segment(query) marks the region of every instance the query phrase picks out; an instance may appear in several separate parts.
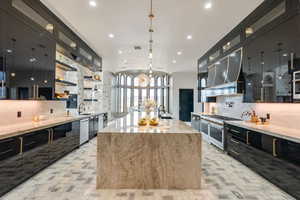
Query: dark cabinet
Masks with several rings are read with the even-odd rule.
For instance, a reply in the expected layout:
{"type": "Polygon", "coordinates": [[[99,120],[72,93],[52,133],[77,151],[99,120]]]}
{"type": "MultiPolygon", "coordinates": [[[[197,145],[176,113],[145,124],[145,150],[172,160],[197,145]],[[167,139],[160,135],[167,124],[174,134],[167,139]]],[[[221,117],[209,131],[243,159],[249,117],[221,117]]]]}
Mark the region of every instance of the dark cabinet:
{"type": "Polygon", "coordinates": [[[17,137],[13,138],[12,138],[1,140],[0,141],[0,196],[7,192],[12,188],[19,184],[19,182],[22,178],[23,177],[22,168],[22,157],[20,153],[20,146],[21,140],[17,137]]]}
{"type": "Polygon", "coordinates": [[[6,28],[0,29],[1,39],[1,50],[2,54],[1,59],[1,71],[4,71],[5,83],[5,98],[8,99],[20,100],[35,99],[51,100],[53,98],[55,73],[55,40],[53,39],[43,32],[33,28],[13,14],[8,14],[4,12],[1,12],[1,21],[5,21],[1,24],[6,28]]]}
{"type": "Polygon", "coordinates": [[[252,131],[227,124],[225,125],[226,143],[226,149],[229,155],[236,159],[254,171],[293,196],[298,200],[300,197],[300,164],[299,162],[300,144],[261,133],[252,131]]]}
{"type": "Polygon", "coordinates": [[[79,147],[80,129],[80,122],[78,121],[79,122],[75,122],[62,125],[54,127],[49,131],[52,131],[52,136],[50,152],[50,158],[51,162],[55,161],[60,158],[64,156],[71,151],[76,148],[79,147]]]}
{"type": "Polygon", "coordinates": [[[271,30],[255,38],[247,43],[244,47],[243,70],[246,81],[246,87],[245,102],[293,102],[292,91],[292,76],[291,71],[300,68],[297,64],[300,57],[300,48],[298,44],[300,41],[300,16],[297,15],[283,23],[278,25],[271,30]]]}
{"type": "Polygon", "coordinates": [[[74,122],[65,124],[51,128],[21,135],[21,136],[0,140],[0,196],[1,196],[37,173],[44,168],[73,150],[79,146],[80,128],[80,124],[79,120],[74,122]]]}
{"type": "Polygon", "coordinates": [[[23,143],[23,174],[23,179],[26,179],[30,177],[34,174],[38,172],[42,169],[49,165],[49,146],[50,132],[47,130],[40,130],[42,131],[38,131],[31,133],[27,134],[22,137],[23,143]]]}

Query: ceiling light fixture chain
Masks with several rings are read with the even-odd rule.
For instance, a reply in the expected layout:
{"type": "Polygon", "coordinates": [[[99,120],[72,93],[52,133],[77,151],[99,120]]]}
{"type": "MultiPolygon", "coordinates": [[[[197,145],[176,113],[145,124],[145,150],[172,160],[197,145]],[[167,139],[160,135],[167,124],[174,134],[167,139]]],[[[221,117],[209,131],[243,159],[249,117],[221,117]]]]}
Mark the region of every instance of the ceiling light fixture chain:
{"type": "Polygon", "coordinates": [[[149,76],[152,77],[153,59],[153,42],[154,44],[153,37],[154,30],[153,25],[153,20],[155,16],[154,17],[153,10],[153,0],[150,0],[150,12],[148,17],[149,17],[150,22],[149,33],[150,37],[149,44],[149,76]]]}

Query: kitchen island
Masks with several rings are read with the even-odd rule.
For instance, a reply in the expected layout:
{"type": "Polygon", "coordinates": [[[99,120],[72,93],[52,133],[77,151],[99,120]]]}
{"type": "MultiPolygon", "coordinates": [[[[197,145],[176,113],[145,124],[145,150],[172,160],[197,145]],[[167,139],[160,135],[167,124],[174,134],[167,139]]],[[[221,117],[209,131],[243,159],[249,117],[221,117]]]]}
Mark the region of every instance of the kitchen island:
{"type": "Polygon", "coordinates": [[[142,113],[132,113],[124,117],[116,120],[107,127],[98,133],[97,156],[97,189],[201,189],[201,134],[183,122],[176,120],[161,120],[159,125],[156,127],[147,126],[143,127],[138,127],[138,120],[142,117],[142,113]]]}

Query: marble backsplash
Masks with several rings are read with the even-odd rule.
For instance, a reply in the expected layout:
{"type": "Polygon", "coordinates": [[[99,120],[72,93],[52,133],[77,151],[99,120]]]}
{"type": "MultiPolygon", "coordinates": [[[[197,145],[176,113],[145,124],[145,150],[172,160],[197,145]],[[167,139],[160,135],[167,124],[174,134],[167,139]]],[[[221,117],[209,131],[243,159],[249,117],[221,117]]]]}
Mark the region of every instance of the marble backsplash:
{"type": "Polygon", "coordinates": [[[300,122],[299,124],[300,116],[300,104],[276,103],[243,103],[243,96],[230,96],[226,97],[217,97],[217,103],[209,103],[205,105],[205,112],[211,112],[214,106],[217,113],[224,116],[237,118],[241,119],[242,112],[248,111],[255,110],[259,116],[266,116],[267,112],[271,114],[271,123],[283,127],[287,127],[296,129],[300,129],[300,122]]]}
{"type": "Polygon", "coordinates": [[[62,101],[32,101],[28,100],[20,101],[21,100],[16,101],[12,100],[1,100],[0,103],[0,114],[1,118],[0,122],[0,126],[6,126],[12,124],[20,123],[24,123],[32,121],[35,116],[41,116],[46,119],[59,116],[65,116],[66,114],[66,102],[62,101]],[[19,119],[17,115],[17,114],[20,111],[22,115],[19,119]],[[53,109],[53,113],[51,115],[50,110],[53,109]]]}

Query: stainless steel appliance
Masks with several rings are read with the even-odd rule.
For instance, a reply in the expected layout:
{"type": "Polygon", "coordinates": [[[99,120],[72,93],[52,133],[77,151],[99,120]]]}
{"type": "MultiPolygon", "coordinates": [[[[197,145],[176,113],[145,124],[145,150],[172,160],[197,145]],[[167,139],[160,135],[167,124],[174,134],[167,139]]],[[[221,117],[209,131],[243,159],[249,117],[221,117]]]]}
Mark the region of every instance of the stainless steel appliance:
{"type": "Polygon", "coordinates": [[[89,118],[87,118],[80,121],[80,145],[81,145],[89,141],[89,118]]]}
{"type": "Polygon", "coordinates": [[[201,115],[201,124],[200,129],[203,136],[203,139],[223,150],[224,150],[225,145],[224,126],[224,121],[233,121],[240,120],[238,119],[227,117],[216,115],[201,115]]]}
{"type": "Polygon", "coordinates": [[[293,98],[296,100],[300,100],[300,71],[297,71],[293,72],[293,98]]]}

